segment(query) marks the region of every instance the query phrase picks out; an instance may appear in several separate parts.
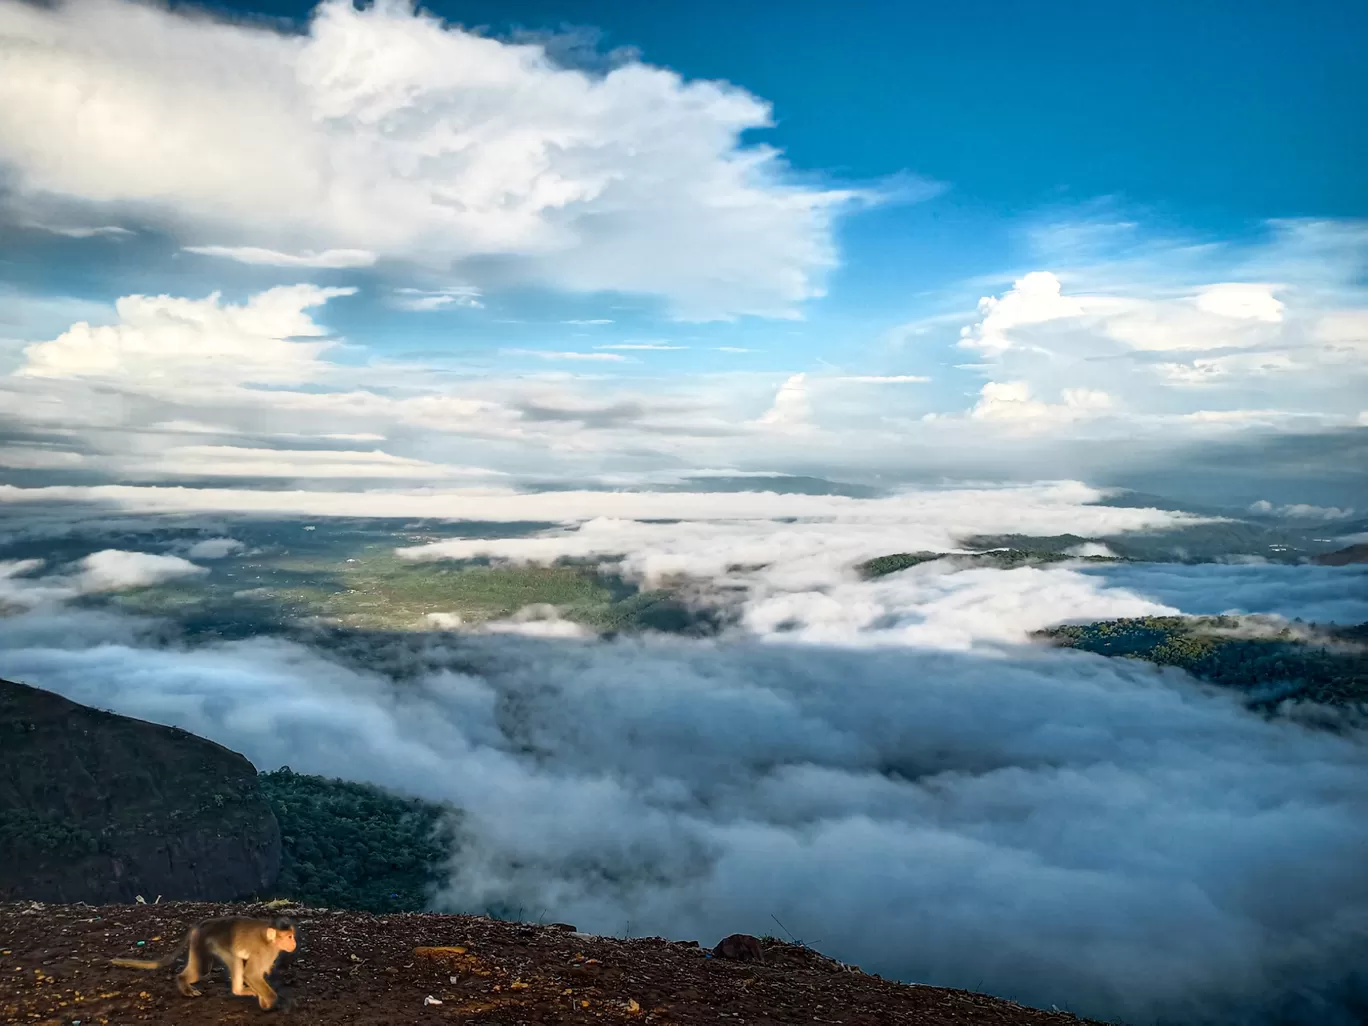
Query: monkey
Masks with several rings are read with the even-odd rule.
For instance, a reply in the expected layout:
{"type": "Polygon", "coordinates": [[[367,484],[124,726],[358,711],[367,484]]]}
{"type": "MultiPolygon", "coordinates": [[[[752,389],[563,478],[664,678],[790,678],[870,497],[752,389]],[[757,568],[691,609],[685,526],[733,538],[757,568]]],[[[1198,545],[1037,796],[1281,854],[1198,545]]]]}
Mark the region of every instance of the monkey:
{"type": "Polygon", "coordinates": [[[230,972],[232,994],[239,996],[256,996],[261,1010],[269,1010],[277,1005],[279,996],[265,980],[281,952],[294,952],[297,943],[294,923],[286,918],[267,920],[238,917],[207,919],[191,929],[176,947],[159,960],[111,959],[111,965],[148,970],[162,969],[171,965],[184,950],[188,952],[186,965],[177,977],[178,989],[186,997],[197,997],[202,993],[193,985],[212,969],[211,956],[216,957],[230,972]]]}
{"type": "Polygon", "coordinates": [[[735,960],[764,962],[763,948],[759,940],[754,936],[743,934],[733,934],[722,939],[713,949],[713,954],[718,957],[735,960]]]}

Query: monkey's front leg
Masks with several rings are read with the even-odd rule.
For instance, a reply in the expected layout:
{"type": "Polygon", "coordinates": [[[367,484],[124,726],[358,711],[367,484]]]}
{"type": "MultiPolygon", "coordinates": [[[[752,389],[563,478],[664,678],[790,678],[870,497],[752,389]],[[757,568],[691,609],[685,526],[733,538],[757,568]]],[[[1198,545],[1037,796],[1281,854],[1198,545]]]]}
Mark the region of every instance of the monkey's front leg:
{"type": "Polygon", "coordinates": [[[278,997],[275,991],[265,979],[265,975],[270,971],[275,957],[275,952],[270,952],[270,958],[250,959],[244,964],[244,982],[257,997],[261,1010],[269,1010],[276,1005],[278,997]]]}
{"type": "Polygon", "coordinates": [[[231,983],[231,992],[237,996],[253,996],[254,992],[246,984],[244,978],[247,963],[245,959],[239,958],[233,958],[230,963],[231,983]]]}

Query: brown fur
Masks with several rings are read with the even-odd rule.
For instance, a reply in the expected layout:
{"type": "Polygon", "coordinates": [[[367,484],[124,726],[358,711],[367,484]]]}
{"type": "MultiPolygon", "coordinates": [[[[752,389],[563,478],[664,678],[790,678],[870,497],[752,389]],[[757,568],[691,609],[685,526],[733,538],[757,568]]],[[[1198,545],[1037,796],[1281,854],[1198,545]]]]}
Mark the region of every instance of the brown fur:
{"type": "Polygon", "coordinates": [[[715,956],[726,959],[764,962],[763,948],[760,941],[754,936],[743,934],[734,934],[723,938],[714,948],[713,952],[715,956]]]}
{"type": "Polygon", "coordinates": [[[177,977],[177,984],[182,994],[188,997],[200,996],[200,991],[193,986],[212,969],[212,958],[218,958],[230,972],[232,994],[240,996],[255,996],[264,1011],[277,1005],[278,995],[265,980],[280,953],[294,951],[297,943],[294,924],[288,919],[263,920],[240,917],[226,917],[204,921],[190,930],[177,947],[159,960],[112,959],[111,964],[125,967],[149,970],[162,969],[172,964],[182,951],[188,951],[187,963],[177,977]]]}

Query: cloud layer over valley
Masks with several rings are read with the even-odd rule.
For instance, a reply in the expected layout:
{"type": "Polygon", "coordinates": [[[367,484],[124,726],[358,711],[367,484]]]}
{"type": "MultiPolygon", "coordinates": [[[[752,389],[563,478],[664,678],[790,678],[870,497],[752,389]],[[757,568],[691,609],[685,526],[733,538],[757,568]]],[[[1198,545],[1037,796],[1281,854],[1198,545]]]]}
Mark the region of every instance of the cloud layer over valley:
{"type": "MultiPolygon", "coordinates": [[[[180,635],[166,624],[87,604],[47,605],[0,620],[1,671],[100,707],[179,725],[242,751],[259,765],[358,778],[457,804],[463,811],[461,848],[442,899],[448,908],[503,910],[573,922],[584,930],[714,939],[729,931],[780,932],[774,921],[832,955],[902,979],[967,987],[1126,1021],[1344,1023],[1368,937],[1368,890],[1359,867],[1368,836],[1368,750],[1360,733],[1311,729],[1285,717],[1266,718],[1176,670],[1030,644],[1029,631],[1065,621],[1224,610],[1368,620],[1368,580],[1361,567],[1067,563],[1002,570],[938,560],[866,582],[851,567],[859,559],[1020,527],[1053,534],[1116,538],[1203,523],[1182,513],[1095,505],[1096,491],[1068,485],[930,492],[885,499],[745,493],[571,493],[473,498],[466,515],[537,521],[557,499],[574,525],[538,534],[471,524],[471,537],[413,550],[403,565],[484,554],[550,561],[561,555],[620,556],[642,580],[687,574],[701,596],[735,603],[734,626],[710,641],[651,635],[604,641],[536,616],[464,631],[449,618],[427,632],[264,635],[230,642],[180,635]],[[667,501],[697,520],[647,523],[667,501]]],[[[250,568],[222,513],[193,546],[184,538],[160,546],[250,568]]],[[[147,542],[156,546],[156,523],[195,525],[183,515],[163,521],[143,509],[147,542]]]]}

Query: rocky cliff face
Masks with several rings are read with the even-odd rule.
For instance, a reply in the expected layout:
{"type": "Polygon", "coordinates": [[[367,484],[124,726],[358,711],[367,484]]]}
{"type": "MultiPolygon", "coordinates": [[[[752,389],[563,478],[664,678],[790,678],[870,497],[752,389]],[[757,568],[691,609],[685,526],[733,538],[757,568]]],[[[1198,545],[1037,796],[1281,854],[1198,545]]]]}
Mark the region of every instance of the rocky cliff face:
{"type": "Polygon", "coordinates": [[[226,900],[265,892],[274,884],[282,862],[279,824],[258,785],[255,769],[243,756],[187,732],[81,706],[47,691],[0,680],[0,900],[18,898],[58,902],[131,902],[140,894],[147,900],[226,900]]]}

